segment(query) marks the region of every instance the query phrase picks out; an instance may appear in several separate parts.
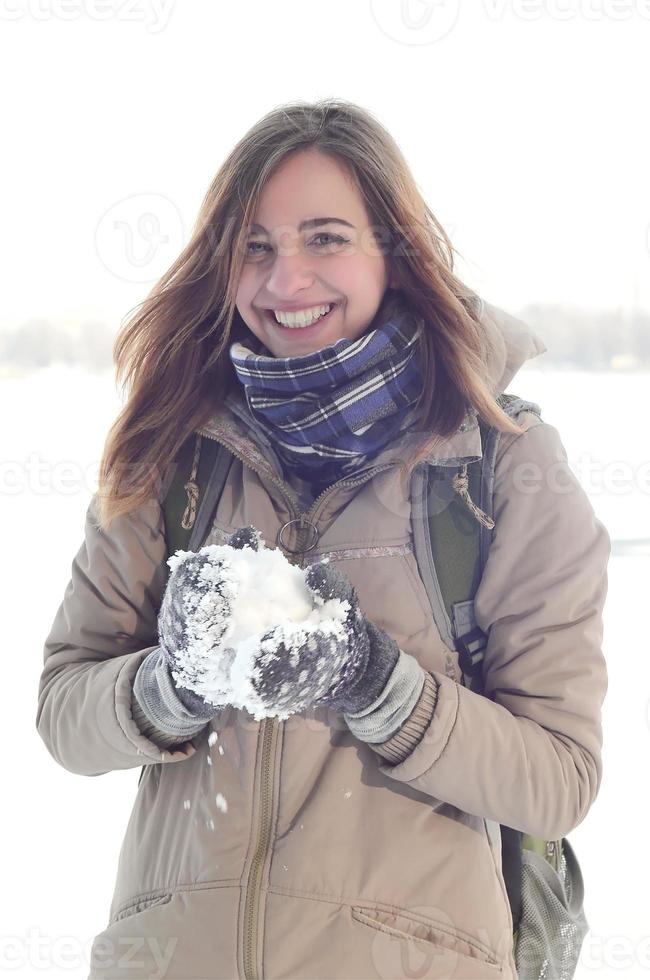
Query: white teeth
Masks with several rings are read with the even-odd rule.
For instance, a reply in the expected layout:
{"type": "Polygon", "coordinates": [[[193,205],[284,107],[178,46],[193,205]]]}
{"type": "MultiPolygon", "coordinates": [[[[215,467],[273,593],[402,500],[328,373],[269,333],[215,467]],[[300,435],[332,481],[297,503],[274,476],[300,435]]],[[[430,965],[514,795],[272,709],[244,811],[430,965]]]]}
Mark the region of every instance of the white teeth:
{"type": "Polygon", "coordinates": [[[276,321],[285,326],[291,328],[300,328],[310,326],[331,310],[332,306],[327,304],[322,306],[300,311],[296,313],[281,311],[274,311],[276,321]]]}

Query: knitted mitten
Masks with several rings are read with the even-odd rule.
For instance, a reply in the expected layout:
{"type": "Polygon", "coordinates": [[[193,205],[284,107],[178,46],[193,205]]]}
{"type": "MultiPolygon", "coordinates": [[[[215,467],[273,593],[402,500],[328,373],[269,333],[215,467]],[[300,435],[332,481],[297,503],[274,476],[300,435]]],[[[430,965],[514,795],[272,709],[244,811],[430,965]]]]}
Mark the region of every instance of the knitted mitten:
{"type": "Polygon", "coordinates": [[[252,684],[259,699],[266,708],[284,716],[298,712],[311,705],[326,705],[338,711],[352,713],[362,711],[380,696],[396,664],[400,653],[397,643],[384,631],[365,617],[360,609],[356,590],[341,571],[327,563],[319,562],[308,567],[304,578],[317,606],[331,599],[339,599],[350,604],[344,619],[331,629],[323,627],[306,631],[299,623],[278,625],[263,636],[253,662],[252,684]]]}
{"type": "MultiPolygon", "coordinates": [[[[173,680],[177,695],[186,708],[198,717],[204,717],[227,702],[226,698],[213,704],[192,689],[210,666],[211,652],[216,650],[230,622],[234,597],[227,577],[220,574],[226,564],[225,560],[200,551],[196,552],[178,552],[164,594],[158,616],[159,645],[173,680]],[[190,651],[198,647],[202,650],[200,659],[190,651]]],[[[258,552],[261,542],[260,534],[252,525],[237,529],[227,541],[228,546],[239,549],[249,547],[258,552]]],[[[223,662],[224,678],[228,675],[229,665],[223,662]]]]}

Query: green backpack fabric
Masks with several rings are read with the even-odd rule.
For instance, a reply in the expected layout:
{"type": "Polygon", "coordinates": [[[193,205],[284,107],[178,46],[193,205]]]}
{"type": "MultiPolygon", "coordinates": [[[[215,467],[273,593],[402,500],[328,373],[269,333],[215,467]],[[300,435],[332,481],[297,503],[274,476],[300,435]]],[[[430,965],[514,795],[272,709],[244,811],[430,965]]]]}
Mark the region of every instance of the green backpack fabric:
{"type": "MultiPolygon", "coordinates": [[[[415,557],[430,600],[435,621],[444,642],[457,651],[466,686],[482,694],[482,664],[487,638],[474,622],[473,601],[487,558],[491,537],[492,495],[496,454],[500,432],[479,420],[483,450],[481,459],[459,467],[439,465],[415,468],[411,488],[411,507],[415,557]],[[478,521],[469,504],[454,490],[453,479],[465,479],[469,495],[490,522],[478,521]]],[[[168,556],[180,549],[188,550],[189,539],[200,540],[212,519],[233,457],[229,450],[218,441],[193,434],[186,440],[177,457],[177,465],[162,501],[168,556]],[[203,513],[198,505],[209,482],[211,486],[211,514],[203,513]]],[[[513,920],[515,950],[522,907],[522,848],[542,855],[559,872],[563,841],[548,842],[501,825],[502,868],[513,920]]],[[[504,393],[497,401],[512,418],[523,409],[542,415],[538,404],[504,393]]]]}

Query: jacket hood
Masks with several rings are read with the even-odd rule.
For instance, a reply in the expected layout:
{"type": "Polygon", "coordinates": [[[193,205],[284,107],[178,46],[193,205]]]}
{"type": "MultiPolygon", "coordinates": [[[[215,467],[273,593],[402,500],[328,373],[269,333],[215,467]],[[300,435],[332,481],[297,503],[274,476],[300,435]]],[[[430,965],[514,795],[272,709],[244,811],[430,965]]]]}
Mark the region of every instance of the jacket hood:
{"type": "Polygon", "coordinates": [[[503,393],[523,364],[527,361],[547,351],[547,347],[539,336],[522,320],[498,307],[479,298],[479,317],[484,328],[488,344],[487,367],[492,390],[495,395],[503,393]]]}
{"type": "MultiPolygon", "coordinates": [[[[495,397],[503,393],[524,363],[528,360],[545,352],[547,347],[538,335],[522,320],[477,296],[475,300],[479,320],[484,329],[486,352],[487,379],[492,392],[495,397]]],[[[426,458],[430,464],[456,466],[478,460],[482,455],[482,445],[477,412],[472,409],[456,431],[433,448],[426,458]]]]}

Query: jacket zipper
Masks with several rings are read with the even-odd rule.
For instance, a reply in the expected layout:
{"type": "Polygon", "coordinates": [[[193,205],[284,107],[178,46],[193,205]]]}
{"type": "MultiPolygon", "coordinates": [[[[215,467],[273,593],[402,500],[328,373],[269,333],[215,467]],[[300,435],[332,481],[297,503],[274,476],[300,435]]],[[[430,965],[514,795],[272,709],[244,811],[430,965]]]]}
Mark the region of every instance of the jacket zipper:
{"type": "Polygon", "coordinates": [[[243,950],[244,972],[246,980],[255,980],[259,975],[256,963],[256,952],[258,943],[259,903],[262,881],[262,872],[270,844],[272,817],[272,788],[274,775],[271,771],[272,750],[275,743],[278,724],[277,718],[264,719],[262,731],[262,747],[259,827],[256,847],[250,866],[247,887],[247,893],[244,916],[244,946],[243,950]]]}
{"type": "MultiPolygon", "coordinates": [[[[243,962],[246,980],[259,980],[261,973],[257,970],[256,955],[258,938],[260,895],[262,883],[262,872],[268,853],[271,835],[274,773],[271,762],[280,722],[274,717],[264,719],[261,730],[262,736],[260,801],[257,842],[251,863],[246,887],[247,895],[244,914],[243,962]]],[[[273,475],[262,472],[226,441],[200,429],[199,434],[224,446],[243,463],[259,475],[269,476],[289,502],[292,512],[299,515],[295,519],[305,520],[309,518],[323,498],[336,486],[354,486],[362,483],[375,474],[392,467],[394,463],[389,462],[368,470],[359,477],[340,481],[327,487],[314,501],[305,515],[301,513],[299,500],[287,484],[273,475]]],[[[291,563],[298,564],[298,557],[291,563]]],[[[292,561],[290,554],[287,560],[292,561]]]]}
{"type": "MultiPolygon", "coordinates": [[[[224,446],[243,463],[259,475],[267,477],[280,489],[293,508],[293,512],[298,515],[293,520],[308,520],[315,511],[323,498],[336,486],[353,486],[364,483],[368,479],[376,474],[394,466],[395,462],[388,462],[379,466],[370,468],[359,477],[338,481],[322,491],[305,513],[301,512],[299,499],[288,484],[271,473],[262,470],[253,464],[227,441],[200,428],[198,432],[202,436],[217,442],[224,446]]],[[[292,560],[289,555],[288,560],[292,560]]]]}

